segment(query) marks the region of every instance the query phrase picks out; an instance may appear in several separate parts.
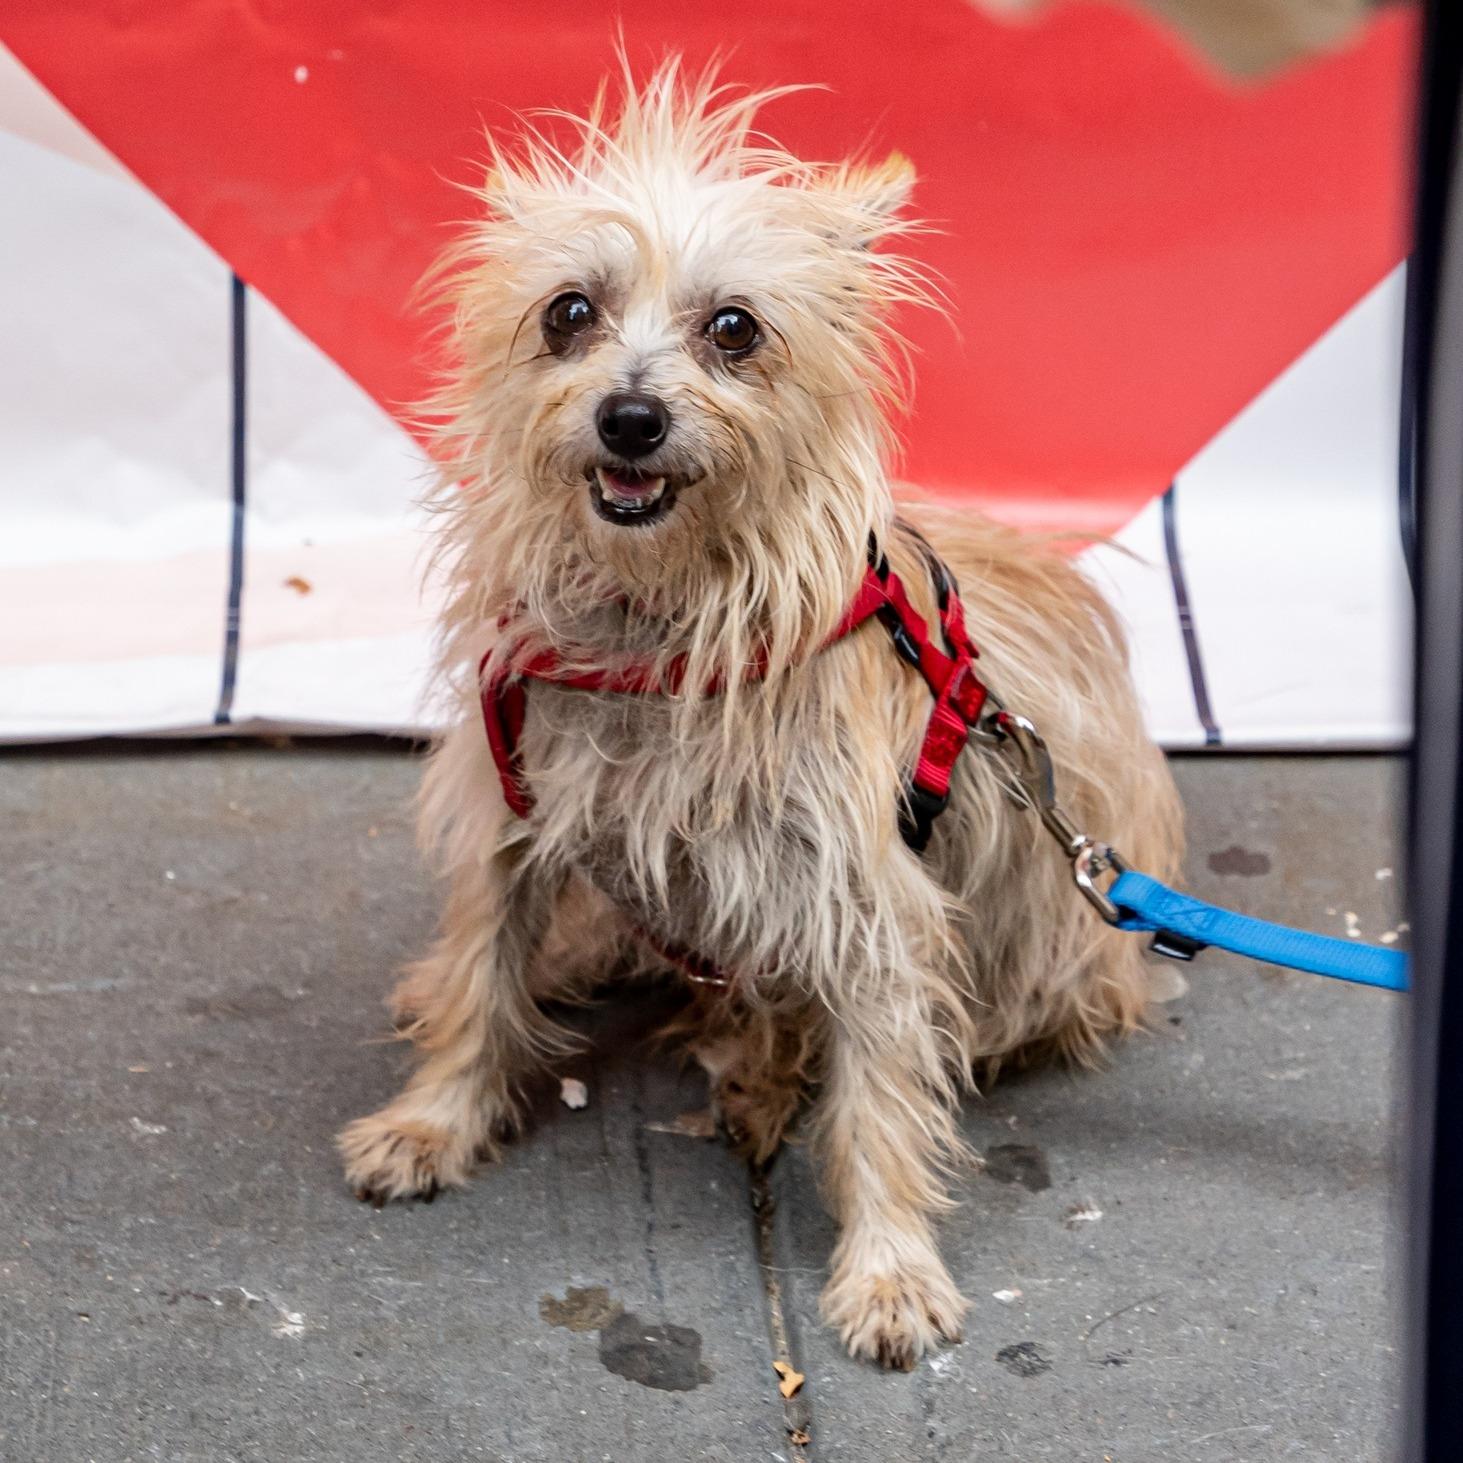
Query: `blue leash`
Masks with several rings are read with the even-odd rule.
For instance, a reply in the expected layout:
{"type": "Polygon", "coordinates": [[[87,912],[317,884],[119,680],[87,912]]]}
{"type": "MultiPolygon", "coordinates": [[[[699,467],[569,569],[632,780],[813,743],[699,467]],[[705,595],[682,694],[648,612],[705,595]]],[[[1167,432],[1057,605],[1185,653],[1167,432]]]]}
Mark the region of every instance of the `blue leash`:
{"type": "Polygon", "coordinates": [[[1279,966],[1400,992],[1408,988],[1408,960],[1404,953],[1307,932],[1228,911],[1175,891],[1155,879],[1130,869],[1122,872],[1106,893],[1119,910],[1118,929],[1154,932],[1158,949],[1190,959],[1194,949],[1184,954],[1168,949],[1168,935],[1176,934],[1195,947],[1213,946],[1279,966]]]}
{"type": "Polygon", "coordinates": [[[1077,887],[1108,923],[1126,931],[1152,932],[1155,952],[1186,961],[1207,946],[1217,947],[1267,963],[1398,992],[1408,990],[1408,960],[1404,953],[1311,933],[1232,912],[1177,892],[1147,875],[1130,869],[1118,851],[1080,831],[1057,803],[1051,755],[1034,725],[988,696],[989,710],[973,734],[1012,753],[1022,795],[1070,858],[1077,887]],[[1119,877],[1103,889],[1096,880],[1113,871],[1119,877]]]}

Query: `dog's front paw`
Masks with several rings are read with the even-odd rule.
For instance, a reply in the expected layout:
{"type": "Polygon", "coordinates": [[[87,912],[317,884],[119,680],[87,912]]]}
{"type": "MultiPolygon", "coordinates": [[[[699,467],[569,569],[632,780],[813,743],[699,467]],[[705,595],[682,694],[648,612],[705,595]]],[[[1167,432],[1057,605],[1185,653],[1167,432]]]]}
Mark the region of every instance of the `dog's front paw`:
{"type": "Polygon", "coordinates": [[[337,1136],[337,1146],[343,1158],[346,1178],[358,1198],[380,1207],[390,1200],[418,1198],[430,1203],[440,1189],[465,1185],[476,1156],[451,1134],[421,1121],[403,1119],[388,1109],[352,1122],[337,1136]]]}
{"type": "Polygon", "coordinates": [[[875,1268],[839,1265],[820,1299],[825,1322],[834,1327],[853,1358],[872,1360],[887,1368],[910,1371],[918,1358],[943,1343],[961,1341],[961,1322],[970,1304],[959,1292],[938,1258],[932,1255],[926,1260],[875,1268]]]}

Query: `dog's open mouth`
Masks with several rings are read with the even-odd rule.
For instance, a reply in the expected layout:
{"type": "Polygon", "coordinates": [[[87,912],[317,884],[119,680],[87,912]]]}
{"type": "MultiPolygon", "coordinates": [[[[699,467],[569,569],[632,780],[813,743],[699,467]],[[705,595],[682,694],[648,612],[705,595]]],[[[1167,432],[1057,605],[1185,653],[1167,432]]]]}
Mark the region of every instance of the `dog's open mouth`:
{"type": "Polygon", "coordinates": [[[627,467],[608,468],[597,465],[589,475],[589,491],[592,504],[598,515],[607,522],[623,526],[652,523],[664,516],[675,500],[675,486],[666,476],[649,474],[627,467]]]}

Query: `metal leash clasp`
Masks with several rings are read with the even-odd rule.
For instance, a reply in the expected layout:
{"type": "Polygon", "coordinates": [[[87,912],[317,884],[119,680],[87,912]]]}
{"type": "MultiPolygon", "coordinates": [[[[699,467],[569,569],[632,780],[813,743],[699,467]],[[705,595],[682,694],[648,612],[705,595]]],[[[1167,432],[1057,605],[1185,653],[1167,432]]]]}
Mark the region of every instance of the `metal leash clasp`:
{"type": "MultiPolygon", "coordinates": [[[[1109,895],[1111,884],[1099,884],[1098,880],[1127,873],[1130,866],[1114,847],[1079,830],[1057,801],[1052,758],[1043,738],[1029,718],[1011,712],[988,694],[987,707],[974,734],[985,743],[999,747],[1013,758],[1016,784],[1012,790],[1024,805],[1035,811],[1071,862],[1074,880],[1084,897],[1108,924],[1119,925],[1125,914],[1109,895]]],[[[1150,947],[1157,954],[1187,962],[1206,946],[1195,938],[1164,928],[1156,930],[1150,947]]]]}
{"type": "Polygon", "coordinates": [[[1121,874],[1129,868],[1117,850],[1081,831],[1057,801],[1053,763],[1045,741],[1031,720],[1005,708],[990,696],[981,727],[986,739],[1011,754],[1017,785],[1026,804],[1035,811],[1072,864],[1074,880],[1079,890],[1106,922],[1117,925],[1123,914],[1098,880],[1109,873],[1121,874]]]}

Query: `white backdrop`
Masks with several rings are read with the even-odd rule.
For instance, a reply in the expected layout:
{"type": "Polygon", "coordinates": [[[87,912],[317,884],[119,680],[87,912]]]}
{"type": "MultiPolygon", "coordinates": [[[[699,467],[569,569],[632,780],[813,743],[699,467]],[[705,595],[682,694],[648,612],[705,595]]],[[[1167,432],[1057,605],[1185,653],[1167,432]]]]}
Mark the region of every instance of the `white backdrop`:
{"type": "MultiPolygon", "coordinates": [[[[425,524],[416,502],[426,475],[418,447],[392,419],[136,181],[0,47],[0,485],[0,740],[261,729],[423,731],[435,720],[427,685],[433,594],[420,586],[425,524]]],[[[1402,280],[1400,269],[1352,309],[1180,471],[1167,500],[1151,504],[1106,547],[1083,556],[1132,628],[1137,678],[1153,732],[1168,746],[1371,747],[1398,745],[1408,735],[1409,600],[1397,533],[1396,480],[1402,280]]]]}

